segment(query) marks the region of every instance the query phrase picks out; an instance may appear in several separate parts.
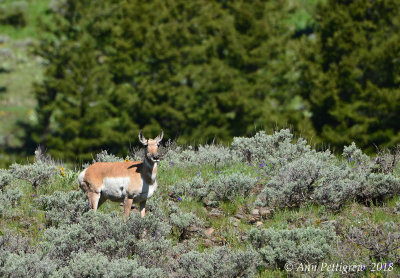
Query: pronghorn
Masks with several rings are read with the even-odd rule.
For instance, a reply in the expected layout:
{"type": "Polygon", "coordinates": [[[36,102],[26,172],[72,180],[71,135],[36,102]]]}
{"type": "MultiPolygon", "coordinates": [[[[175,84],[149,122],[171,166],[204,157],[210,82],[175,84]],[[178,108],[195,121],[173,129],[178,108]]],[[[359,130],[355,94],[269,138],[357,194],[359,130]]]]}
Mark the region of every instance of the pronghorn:
{"type": "Polygon", "coordinates": [[[145,154],[144,161],[107,162],[98,162],[91,165],[80,173],[78,177],[79,183],[81,188],[87,196],[89,201],[89,207],[96,211],[106,199],[119,202],[124,201],[124,212],[125,219],[129,216],[131,208],[133,202],[140,204],[140,211],[142,218],[145,214],[145,208],[146,200],[152,196],[157,187],[156,177],[157,171],[157,164],[159,161],[158,147],[163,137],[163,131],[154,139],[145,139],[140,131],[139,136],[139,140],[145,147],[145,154]]]}

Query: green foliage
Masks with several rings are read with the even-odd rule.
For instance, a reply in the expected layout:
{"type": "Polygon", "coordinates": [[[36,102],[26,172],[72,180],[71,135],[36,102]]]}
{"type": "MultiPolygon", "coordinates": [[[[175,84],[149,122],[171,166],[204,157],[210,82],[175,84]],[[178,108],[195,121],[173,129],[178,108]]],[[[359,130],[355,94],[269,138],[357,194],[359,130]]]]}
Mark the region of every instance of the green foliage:
{"type": "Polygon", "coordinates": [[[283,269],[286,263],[290,263],[294,265],[301,263],[307,264],[318,263],[329,256],[331,250],[331,245],[335,236],[334,231],[317,229],[312,227],[300,228],[290,230],[266,229],[252,229],[249,233],[249,241],[261,256],[264,262],[268,266],[274,266],[283,269]]]}
{"type": "MultiPolygon", "coordinates": [[[[0,32],[12,37],[38,37],[36,52],[45,66],[44,79],[36,84],[33,95],[38,104],[35,113],[25,108],[34,106],[33,102],[16,107],[8,103],[8,97],[0,105],[6,113],[1,144],[12,147],[21,145],[20,137],[25,136],[23,151],[29,154],[38,143],[45,145],[55,157],[67,160],[90,161],[95,152],[106,149],[118,155],[125,153],[131,142],[135,143],[139,128],[152,135],[164,128],[168,137],[187,143],[203,144],[212,140],[229,141],[232,137],[248,135],[261,128],[289,126],[309,138],[318,133],[317,139],[340,149],[354,141],[363,149],[373,150],[373,144],[392,147],[399,142],[400,135],[397,129],[399,94],[398,84],[399,20],[397,16],[400,6],[396,0],[374,1],[254,1],[198,1],[194,3],[182,0],[174,1],[128,1],[123,3],[113,0],[107,0],[98,5],[89,0],[37,1],[19,1],[3,0],[0,10],[0,22],[27,26],[18,29],[11,26],[0,26],[0,32]],[[23,120],[24,124],[14,129],[15,118],[23,120]]],[[[1,64],[0,92],[9,91],[18,95],[17,99],[29,99],[30,86],[17,87],[21,84],[30,84],[38,74],[39,62],[23,54],[34,66],[23,64],[22,68],[31,69],[14,75],[2,74],[19,67],[20,53],[13,51],[14,41],[1,43],[0,55],[16,57],[1,64]]],[[[218,168],[226,162],[210,157],[218,168]]]]}
{"type": "Polygon", "coordinates": [[[93,152],[105,148],[118,155],[136,138],[140,126],[148,134],[157,134],[162,126],[169,138],[180,135],[180,141],[201,143],[215,138],[225,141],[235,136],[250,133],[255,126],[286,125],[288,121],[296,128],[312,133],[308,118],[303,114],[306,105],[300,96],[295,96],[287,84],[296,84],[296,78],[289,75],[297,59],[293,55],[292,44],[287,44],[293,31],[285,20],[297,10],[287,8],[286,2],[240,1],[221,3],[217,1],[190,2],[181,0],[166,3],[160,0],[151,2],[136,1],[121,3],[111,0],[96,4],[90,1],[66,0],[53,5],[51,14],[52,20],[42,31],[45,36],[36,51],[47,61],[44,81],[36,86],[38,124],[31,133],[35,142],[44,144],[54,156],[66,159],[88,160],[93,152]]]}
{"type": "Polygon", "coordinates": [[[42,84],[36,86],[35,93],[38,104],[38,124],[31,134],[36,142],[42,142],[48,147],[51,154],[59,157],[71,159],[75,158],[88,161],[91,157],[90,152],[102,148],[112,149],[112,141],[121,138],[120,134],[111,132],[114,128],[118,130],[119,122],[114,118],[110,109],[107,97],[112,89],[111,76],[106,65],[100,62],[102,55],[102,50],[98,48],[101,42],[95,39],[86,28],[90,28],[95,33],[99,32],[104,35],[103,27],[101,23],[104,19],[113,19],[110,0],[99,5],[88,1],[65,1],[63,5],[62,14],[55,14],[44,33],[48,32],[52,34],[43,38],[38,51],[48,64],[42,84]],[[93,20],[89,15],[96,16],[98,24],[92,24],[93,20]],[[109,142],[110,146],[103,143],[109,142]]]}
{"type": "MultiPolygon", "coordinates": [[[[39,37],[40,37],[38,29],[44,22],[47,22],[48,16],[49,2],[56,2],[52,0],[39,0],[35,1],[25,0],[2,0],[0,6],[0,18],[4,19],[9,22],[0,22],[0,33],[8,36],[14,40],[20,40],[18,42],[31,41],[31,43],[39,37]]],[[[22,63],[26,66],[31,63],[35,64],[33,67],[36,71],[36,73],[41,71],[40,63],[29,57],[29,63],[22,63]]],[[[21,97],[29,95],[19,90],[14,92],[14,96],[21,97]]],[[[17,84],[21,80],[25,80],[26,76],[19,76],[15,81],[17,84]]],[[[26,49],[21,53],[25,56],[29,51],[26,49]]],[[[24,74],[24,70],[17,72],[20,74],[24,74]]],[[[14,51],[15,54],[22,54],[18,51],[14,51]]],[[[32,100],[32,97],[27,97],[31,100],[32,100]]],[[[12,84],[10,88],[14,87],[12,84]]],[[[27,86],[30,87],[31,83],[27,86]]]]}
{"type": "Polygon", "coordinates": [[[400,70],[398,58],[400,42],[398,29],[400,25],[399,16],[400,6],[397,0],[379,1],[338,1],[331,0],[319,2],[315,16],[316,28],[315,36],[308,38],[307,43],[303,50],[304,61],[301,72],[301,83],[300,92],[310,102],[313,124],[321,139],[339,148],[354,141],[364,149],[373,150],[373,144],[393,146],[400,142],[400,134],[397,128],[400,92],[398,75],[400,70]]]}

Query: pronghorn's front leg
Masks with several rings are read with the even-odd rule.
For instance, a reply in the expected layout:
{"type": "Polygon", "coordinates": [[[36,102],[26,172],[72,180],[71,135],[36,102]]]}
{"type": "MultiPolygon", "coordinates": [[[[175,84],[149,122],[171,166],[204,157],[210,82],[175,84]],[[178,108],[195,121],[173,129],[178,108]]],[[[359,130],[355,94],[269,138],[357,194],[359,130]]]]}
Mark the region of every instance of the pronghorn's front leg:
{"type": "MultiPolygon", "coordinates": [[[[146,200],[145,200],[141,202],[140,203],[140,209],[141,217],[143,218],[145,215],[145,210],[146,200]]],[[[143,231],[142,236],[143,241],[146,236],[147,234],[147,229],[145,228],[143,231]]]]}
{"type": "Polygon", "coordinates": [[[132,207],[133,199],[127,198],[125,198],[124,203],[124,216],[125,222],[128,217],[129,217],[131,208],[132,207]]]}
{"type": "Polygon", "coordinates": [[[146,200],[145,200],[141,202],[140,203],[140,209],[141,217],[144,217],[145,215],[145,210],[146,200]]]}
{"type": "Polygon", "coordinates": [[[89,207],[95,211],[97,211],[98,205],[99,205],[100,193],[99,193],[92,191],[90,192],[87,193],[87,194],[89,202],[89,207]]]}

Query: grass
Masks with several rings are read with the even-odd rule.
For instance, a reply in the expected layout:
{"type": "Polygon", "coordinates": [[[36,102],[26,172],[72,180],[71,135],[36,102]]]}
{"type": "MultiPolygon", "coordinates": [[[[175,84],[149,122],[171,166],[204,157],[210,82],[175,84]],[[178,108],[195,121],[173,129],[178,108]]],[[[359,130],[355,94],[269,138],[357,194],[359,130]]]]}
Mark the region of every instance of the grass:
{"type": "Polygon", "coordinates": [[[15,40],[19,40],[28,38],[37,39],[39,38],[40,34],[38,31],[38,27],[43,23],[40,22],[45,22],[49,20],[46,12],[49,8],[50,0],[29,0],[23,1],[7,0],[3,0],[0,4],[0,6],[4,6],[8,7],[12,5],[16,2],[22,3],[27,8],[25,13],[27,24],[23,27],[16,27],[9,25],[0,25],[0,34],[6,35],[15,40]]]}
{"type": "Polygon", "coordinates": [[[23,134],[23,129],[16,124],[21,121],[26,122],[35,122],[35,112],[34,110],[36,103],[32,94],[32,83],[39,82],[42,78],[42,74],[39,60],[33,59],[29,52],[29,47],[16,41],[11,40],[7,43],[0,44],[0,48],[7,49],[14,54],[2,62],[7,64],[8,71],[0,73],[0,88],[4,88],[0,96],[0,134],[2,134],[2,138],[0,138],[0,143],[6,144],[10,147],[16,147],[22,143],[19,139],[23,134]]]}
{"type": "Polygon", "coordinates": [[[183,198],[182,201],[179,202],[179,207],[182,211],[187,213],[191,212],[195,214],[196,214],[196,216],[203,220],[207,220],[207,212],[205,208],[203,203],[199,201],[183,198]]]}
{"type": "MultiPolygon", "coordinates": [[[[26,20],[26,26],[22,27],[16,27],[9,25],[0,24],[0,37],[7,39],[0,40],[0,147],[12,149],[20,147],[22,144],[21,138],[25,135],[25,131],[18,123],[22,122],[30,124],[35,123],[36,119],[35,106],[36,108],[36,101],[33,92],[33,83],[40,83],[43,78],[43,67],[39,58],[32,54],[32,46],[37,43],[39,37],[42,33],[38,31],[40,25],[44,22],[49,21],[46,11],[49,8],[50,0],[28,0],[24,1],[4,0],[0,2],[0,6],[5,7],[11,7],[17,2],[24,4],[26,20]]],[[[0,152],[0,166],[7,166],[13,161],[20,161],[19,157],[15,156],[10,152],[6,153],[0,152]]]]}

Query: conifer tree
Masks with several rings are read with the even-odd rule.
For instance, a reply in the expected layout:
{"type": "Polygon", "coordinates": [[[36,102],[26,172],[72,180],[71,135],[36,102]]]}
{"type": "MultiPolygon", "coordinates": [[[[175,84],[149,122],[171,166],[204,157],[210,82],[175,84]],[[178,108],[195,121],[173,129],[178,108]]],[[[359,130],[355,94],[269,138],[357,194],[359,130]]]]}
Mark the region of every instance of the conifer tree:
{"type": "Polygon", "coordinates": [[[251,1],[188,1],[182,0],[126,1],[106,0],[99,3],[92,1],[67,0],[58,2],[53,11],[54,21],[47,29],[39,51],[48,63],[43,84],[36,86],[39,120],[35,137],[36,142],[43,144],[57,157],[88,159],[91,153],[105,148],[117,154],[126,153],[130,143],[135,143],[139,127],[151,138],[163,128],[167,137],[179,138],[184,142],[204,143],[215,138],[226,141],[235,136],[254,133],[254,127],[270,129],[278,126],[291,125],[298,130],[312,130],[304,113],[306,106],[304,102],[288,84],[294,84],[292,45],[289,41],[294,31],[287,22],[291,12],[285,2],[255,0],[251,1]]]}
{"type": "Polygon", "coordinates": [[[400,48],[399,18],[400,6],[399,2],[394,0],[364,1],[360,0],[352,1],[336,1],[330,0],[318,6],[316,18],[317,26],[316,39],[305,52],[306,60],[302,74],[302,94],[310,101],[314,126],[322,139],[338,147],[356,141],[359,146],[373,150],[373,144],[380,145],[393,145],[400,143],[400,132],[399,128],[400,116],[398,112],[400,108],[400,93],[399,84],[400,64],[399,60],[400,48]]]}
{"type": "Polygon", "coordinates": [[[38,49],[39,54],[46,59],[47,65],[43,84],[37,84],[35,92],[38,103],[39,122],[33,135],[37,142],[46,146],[52,155],[66,159],[80,159],[87,160],[91,158],[91,153],[103,148],[112,148],[113,138],[119,136],[112,133],[113,127],[119,123],[113,118],[108,103],[108,96],[113,87],[111,80],[111,75],[107,65],[102,62],[102,50],[98,43],[101,39],[101,32],[96,37],[92,35],[99,31],[85,15],[97,11],[97,17],[102,10],[104,18],[107,16],[107,8],[100,5],[95,5],[89,1],[71,1],[67,5],[54,7],[59,11],[54,16],[53,25],[47,26],[52,35],[43,38],[41,45],[38,49]]]}

